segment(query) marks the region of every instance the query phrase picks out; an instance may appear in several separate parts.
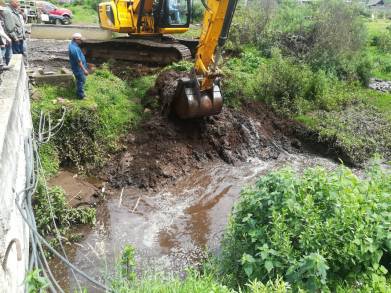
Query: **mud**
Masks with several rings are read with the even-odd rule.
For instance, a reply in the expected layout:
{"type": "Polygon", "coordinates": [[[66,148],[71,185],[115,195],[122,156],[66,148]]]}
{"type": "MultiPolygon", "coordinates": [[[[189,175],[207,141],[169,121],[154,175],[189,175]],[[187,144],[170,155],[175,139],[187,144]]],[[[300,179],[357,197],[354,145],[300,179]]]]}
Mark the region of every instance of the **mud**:
{"type": "MultiPolygon", "coordinates": [[[[63,67],[70,69],[68,51],[68,46],[70,41],[57,40],[28,39],[27,44],[29,67],[34,70],[41,68],[46,72],[50,71],[55,72],[59,72],[63,67]]],[[[113,60],[106,60],[107,65],[108,65],[113,73],[123,80],[131,80],[137,77],[153,74],[162,69],[158,67],[148,66],[132,62],[117,62],[113,60]]],[[[101,66],[103,63],[93,63],[97,66],[101,66]]]]}
{"type": "Polygon", "coordinates": [[[29,67],[33,69],[43,68],[46,71],[57,71],[64,67],[69,68],[68,45],[70,41],[52,40],[47,40],[29,39],[27,42],[27,51],[29,67]]]}
{"type": "Polygon", "coordinates": [[[194,169],[199,168],[208,161],[220,160],[233,165],[245,160],[249,157],[257,157],[265,160],[277,158],[279,154],[286,152],[300,152],[302,148],[300,143],[294,136],[294,130],[297,125],[292,121],[280,119],[272,113],[268,107],[260,103],[249,103],[241,109],[234,110],[227,107],[217,116],[200,119],[180,121],[173,117],[164,117],[158,112],[152,113],[152,118],[141,124],[138,131],[129,134],[123,141],[124,149],[112,159],[107,168],[106,174],[111,185],[115,187],[134,186],[141,188],[155,188],[174,181],[194,169]]]}
{"type": "Polygon", "coordinates": [[[176,94],[178,82],[181,78],[189,77],[189,73],[185,72],[178,72],[173,70],[169,70],[159,74],[156,80],[154,90],[157,95],[161,109],[161,113],[164,115],[170,114],[170,108],[176,94]]]}
{"type": "Polygon", "coordinates": [[[48,183],[50,187],[55,186],[60,186],[64,189],[67,201],[69,205],[73,207],[86,206],[91,206],[95,205],[99,202],[101,189],[104,184],[94,178],[83,177],[69,171],[62,170],[54,177],[50,179],[48,183]]]}

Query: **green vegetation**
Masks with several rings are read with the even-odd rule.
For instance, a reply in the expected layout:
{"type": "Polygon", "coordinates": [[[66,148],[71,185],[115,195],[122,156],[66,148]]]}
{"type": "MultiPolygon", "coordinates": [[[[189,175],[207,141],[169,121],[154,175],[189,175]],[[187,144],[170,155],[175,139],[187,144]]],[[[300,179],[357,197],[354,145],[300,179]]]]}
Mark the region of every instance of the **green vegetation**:
{"type": "Polygon", "coordinates": [[[387,274],[387,269],[383,265],[389,265],[386,260],[391,256],[390,209],[391,175],[383,173],[378,166],[369,170],[368,179],[359,180],[349,169],[342,167],[332,173],[320,168],[306,170],[302,176],[297,176],[293,171],[286,169],[271,173],[258,181],[256,185],[243,190],[240,201],[235,208],[226,237],[223,242],[223,250],[221,266],[222,273],[230,284],[243,286],[249,280],[272,280],[281,276],[296,288],[300,288],[313,292],[320,290],[334,290],[342,284],[354,284],[358,281],[369,282],[374,278],[373,274],[383,276],[387,274]]]}
{"type": "Polygon", "coordinates": [[[41,276],[41,271],[37,269],[36,269],[32,271],[31,271],[27,274],[25,282],[27,288],[26,288],[28,293],[45,292],[46,289],[49,285],[48,280],[45,278],[41,276]]]}
{"type": "Polygon", "coordinates": [[[71,10],[73,14],[72,23],[75,24],[82,24],[86,25],[91,24],[99,24],[98,11],[98,4],[101,2],[98,0],[88,0],[82,1],[78,0],[72,3],[60,3],[56,0],[48,0],[57,6],[66,8],[71,10]]]}
{"type": "Polygon", "coordinates": [[[98,13],[97,8],[93,8],[84,4],[67,4],[69,5],[64,5],[64,6],[72,11],[73,15],[72,23],[75,24],[98,24],[99,22],[98,13]]]}
{"type": "Polygon", "coordinates": [[[38,89],[40,98],[33,102],[33,119],[37,124],[41,110],[50,114],[53,119],[60,119],[64,106],[67,111],[64,124],[59,133],[53,137],[52,143],[41,150],[43,164],[52,172],[56,169],[55,165],[58,160],[63,164],[73,164],[80,170],[88,171],[102,165],[107,157],[107,153],[115,150],[118,146],[119,137],[131,127],[136,125],[141,118],[141,106],[137,103],[137,99],[143,96],[152,83],[151,79],[143,78],[136,80],[130,85],[116,77],[108,69],[104,68],[99,70],[88,78],[86,85],[86,92],[87,98],[83,100],[74,100],[74,89],[50,86],[43,86],[38,89]],[[52,167],[47,163],[51,161],[52,167]],[[140,88],[141,83],[145,85],[140,88]]]}
{"type": "Polygon", "coordinates": [[[47,190],[41,179],[34,197],[34,206],[33,206],[38,230],[42,236],[50,238],[53,245],[57,245],[58,241],[56,231],[56,226],[61,237],[67,237],[69,241],[79,236],[69,233],[71,228],[79,224],[94,224],[96,212],[94,208],[85,207],[75,208],[70,207],[66,199],[64,191],[59,187],[54,187],[47,190]]]}
{"type": "MultiPolygon", "coordinates": [[[[74,99],[74,88],[48,86],[38,87],[39,99],[33,101],[32,108],[34,125],[38,124],[41,111],[49,115],[53,125],[60,119],[65,107],[66,111],[63,127],[52,138],[48,144],[43,144],[39,150],[44,177],[54,176],[58,172],[60,164],[72,164],[82,171],[94,170],[103,164],[109,153],[117,149],[120,137],[131,127],[135,126],[141,118],[141,106],[136,100],[146,94],[154,79],[145,77],[134,80],[131,84],[126,83],[113,75],[106,67],[97,71],[89,77],[86,86],[86,94],[88,98],[81,100],[74,99]]],[[[68,240],[72,240],[78,236],[71,233],[70,229],[76,224],[93,224],[95,220],[95,208],[74,208],[70,207],[63,190],[57,186],[46,190],[43,178],[40,178],[37,191],[34,196],[34,211],[39,232],[43,235],[50,238],[53,245],[58,245],[52,216],[57,226],[60,234],[68,240]],[[53,210],[47,209],[50,203],[53,210]]]]}
{"type": "Polygon", "coordinates": [[[259,179],[257,183],[242,190],[241,197],[235,208],[223,240],[221,254],[205,265],[203,271],[188,270],[186,278],[180,280],[177,276],[151,275],[136,278],[135,273],[134,248],[126,246],[120,259],[117,274],[110,282],[114,292],[250,292],[260,293],[279,292],[349,292],[353,293],[390,292],[391,288],[390,276],[391,238],[390,228],[391,224],[390,211],[391,173],[384,171],[375,163],[367,169],[367,176],[361,180],[347,168],[342,166],[332,172],[321,168],[309,168],[299,175],[287,168],[275,171],[259,179]]]}
{"type": "Polygon", "coordinates": [[[227,47],[232,55],[222,66],[226,77],[223,81],[224,94],[229,105],[237,106],[245,99],[256,99],[269,104],[278,113],[301,122],[317,134],[317,139],[329,144],[344,161],[354,164],[361,164],[379,151],[385,158],[390,156],[391,119],[391,94],[377,92],[366,88],[372,76],[391,80],[391,65],[391,58],[389,54],[391,46],[391,33],[388,27],[388,21],[367,21],[361,16],[359,7],[339,1],[319,1],[312,5],[299,5],[294,1],[284,1],[278,6],[272,1],[263,0],[259,2],[253,1],[247,9],[241,7],[236,15],[227,47]]]}

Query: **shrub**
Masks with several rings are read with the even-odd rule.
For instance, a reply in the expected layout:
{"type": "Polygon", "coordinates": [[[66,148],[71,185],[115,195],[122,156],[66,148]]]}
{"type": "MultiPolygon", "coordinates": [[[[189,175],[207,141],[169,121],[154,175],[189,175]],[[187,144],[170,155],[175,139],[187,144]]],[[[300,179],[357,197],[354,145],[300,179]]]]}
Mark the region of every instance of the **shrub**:
{"type": "Polygon", "coordinates": [[[312,73],[309,67],[305,65],[295,63],[290,59],[282,57],[278,50],[273,50],[272,57],[259,71],[257,77],[257,87],[256,94],[258,98],[273,106],[276,111],[282,114],[290,114],[294,113],[298,114],[306,110],[306,100],[315,100],[321,93],[324,89],[322,84],[317,84],[318,75],[312,73]]]}
{"type": "Polygon", "coordinates": [[[382,172],[379,167],[372,167],[366,179],[359,180],[348,168],[341,167],[334,171],[327,171],[321,168],[311,168],[306,170],[302,176],[297,176],[290,168],[274,172],[262,178],[254,186],[243,189],[239,203],[235,206],[228,230],[223,241],[223,250],[219,262],[222,275],[229,284],[242,286],[250,280],[258,279],[264,282],[281,276],[293,286],[315,292],[322,290],[333,290],[342,284],[351,284],[358,291],[363,288],[362,284],[387,272],[383,262],[391,254],[391,239],[390,226],[391,204],[390,200],[391,184],[391,174],[382,172]]]}
{"type": "Polygon", "coordinates": [[[260,48],[263,41],[266,40],[266,29],[274,14],[277,5],[275,0],[262,0],[258,1],[251,1],[247,7],[239,6],[236,11],[230,30],[229,39],[226,45],[226,48],[231,51],[237,52],[241,52],[244,46],[250,44],[259,48],[260,48]]]}
{"type": "Polygon", "coordinates": [[[230,35],[230,40],[227,45],[228,49],[238,52],[242,51],[246,44],[251,44],[260,50],[265,57],[270,57],[273,47],[279,48],[283,56],[293,57],[297,63],[304,63],[309,65],[313,71],[323,70],[329,74],[337,75],[340,79],[351,80],[359,80],[365,85],[368,81],[371,69],[371,65],[368,58],[363,58],[362,51],[366,44],[367,36],[363,21],[359,16],[360,10],[356,5],[348,4],[341,0],[328,1],[324,0],[315,2],[311,5],[299,5],[297,1],[282,1],[277,6],[276,1],[264,0],[239,9],[234,19],[230,35]]]}
{"type": "Polygon", "coordinates": [[[373,39],[373,41],[372,45],[376,46],[380,51],[385,52],[385,53],[390,52],[391,48],[391,33],[388,29],[387,32],[383,34],[375,36],[373,39]]]}
{"type": "Polygon", "coordinates": [[[43,184],[39,182],[38,187],[33,199],[34,201],[34,212],[38,231],[44,236],[55,235],[55,228],[52,216],[54,216],[54,220],[59,230],[61,235],[65,235],[74,224],[91,224],[95,222],[95,209],[91,208],[73,208],[69,206],[66,200],[64,190],[59,187],[50,188],[47,192],[43,184]],[[52,210],[48,207],[51,206],[52,210]]]}
{"type": "Polygon", "coordinates": [[[241,53],[239,58],[231,58],[223,65],[223,70],[225,77],[223,80],[223,93],[228,105],[234,106],[238,105],[243,98],[256,99],[256,90],[258,87],[258,83],[255,77],[263,61],[264,61],[257,50],[253,48],[247,48],[241,53]]]}

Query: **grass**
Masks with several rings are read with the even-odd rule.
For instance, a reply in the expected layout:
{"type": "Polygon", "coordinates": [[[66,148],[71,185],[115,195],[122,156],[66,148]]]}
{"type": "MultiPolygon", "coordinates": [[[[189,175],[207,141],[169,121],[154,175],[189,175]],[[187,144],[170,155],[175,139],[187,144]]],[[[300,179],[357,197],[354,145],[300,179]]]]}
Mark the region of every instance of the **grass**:
{"type": "Polygon", "coordinates": [[[366,21],[366,24],[368,32],[369,37],[373,37],[380,34],[384,33],[387,31],[387,27],[391,25],[391,21],[387,19],[375,19],[374,21],[370,20],[366,21]]]}
{"type": "Polygon", "coordinates": [[[182,34],[176,35],[181,38],[195,39],[200,37],[201,31],[201,25],[195,25],[191,24],[188,31],[182,34]]]}
{"type": "Polygon", "coordinates": [[[99,24],[98,11],[88,6],[80,4],[64,4],[64,6],[72,11],[73,15],[72,23],[75,24],[99,24]]]}
{"type": "MultiPolygon", "coordinates": [[[[143,97],[148,87],[153,84],[153,78],[147,77],[137,79],[130,84],[113,75],[108,69],[104,68],[89,76],[86,83],[86,99],[82,100],[75,99],[75,87],[68,88],[51,86],[45,86],[38,88],[40,98],[32,103],[33,119],[37,124],[41,110],[50,114],[53,120],[59,119],[65,107],[67,111],[63,127],[58,134],[54,137],[50,148],[43,153],[45,162],[50,162],[58,157],[59,162],[74,165],[80,170],[92,170],[102,165],[105,161],[109,153],[117,149],[119,139],[130,127],[135,127],[142,117],[140,101],[143,97]]],[[[56,168],[50,164],[46,164],[49,174],[56,168]]]]}

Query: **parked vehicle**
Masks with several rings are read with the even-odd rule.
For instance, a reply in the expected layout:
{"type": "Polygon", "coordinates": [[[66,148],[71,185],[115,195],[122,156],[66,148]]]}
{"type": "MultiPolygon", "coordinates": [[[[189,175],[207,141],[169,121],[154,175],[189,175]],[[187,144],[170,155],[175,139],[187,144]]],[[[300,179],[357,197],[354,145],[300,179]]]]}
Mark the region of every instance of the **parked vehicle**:
{"type": "Polygon", "coordinates": [[[58,8],[53,4],[49,2],[45,1],[36,1],[36,5],[41,14],[42,15],[41,20],[46,23],[61,24],[71,24],[72,15],[72,11],[68,9],[64,8],[58,8]],[[48,17],[43,16],[46,14],[48,17]]]}

